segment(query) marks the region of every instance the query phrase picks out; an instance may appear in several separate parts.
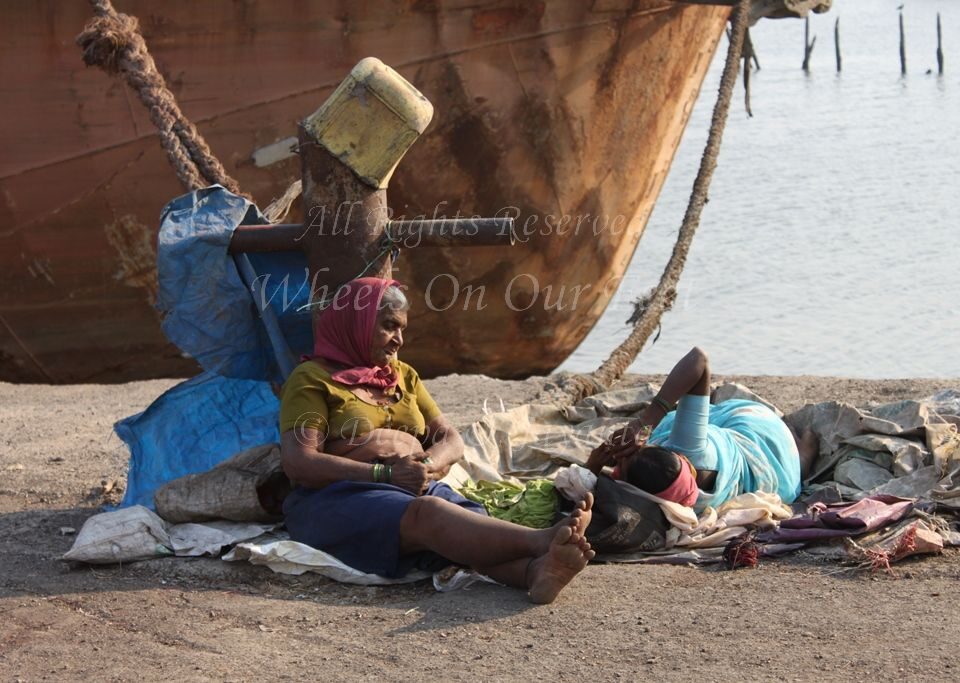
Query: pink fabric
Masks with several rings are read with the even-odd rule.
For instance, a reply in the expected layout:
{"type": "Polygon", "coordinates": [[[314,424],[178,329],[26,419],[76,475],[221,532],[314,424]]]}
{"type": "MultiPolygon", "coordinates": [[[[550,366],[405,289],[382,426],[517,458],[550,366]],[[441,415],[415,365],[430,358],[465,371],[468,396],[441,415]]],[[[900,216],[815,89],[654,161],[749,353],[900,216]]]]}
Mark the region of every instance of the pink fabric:
{"type": "Polygon", "coordinates": [[[679,455],[681,462],[681,471],[675,481],[663,491],[653,494],[658,497],[670,501],[675,502],[688,507],[692,507],[696,501],[699,493],[695,476],[695,471],[691,463],[684,456],[679,455]]]}
{"type": "Polygon", "coordinates": [[[331,374],[333,379],[348,386],[368,386],[377,388],[390,389],[398,385],[397,371],[391,365],[374,366],[370,357],[370,350],[380,303],[387,288],[392,285],[401,285],[397,280],[368,277],[353,279],[338,290],[332,302],[319,316],[314,331],[314,357],[347,367],[331,374]]]}

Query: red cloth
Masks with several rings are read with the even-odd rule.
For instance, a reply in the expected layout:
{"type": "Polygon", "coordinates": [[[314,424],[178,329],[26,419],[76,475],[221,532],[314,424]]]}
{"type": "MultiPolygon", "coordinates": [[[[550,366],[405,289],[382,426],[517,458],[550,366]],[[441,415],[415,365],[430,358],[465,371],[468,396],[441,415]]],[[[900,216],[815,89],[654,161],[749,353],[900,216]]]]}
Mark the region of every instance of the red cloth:
{"type": "Polygon", "coordinates": [[[392,285],[400,286],[399,281],[368,277],[353,279],[338,289],[332,302],[318,317],[314,331],[314,357],[347,367],[331,374],[333,379],[347,386],[367,386],[392,390],[398,383],[398,374],[392,365],[374,366],[370,357],[370,350],[380,303],[387,288],[392,285]]]}
{"type": "Polygon", "coordinates": [[[692,507],[697,499],[699,492],[695,476],[695,469],[685,456],[677,454],[681,461],[681,472],[671,485],[662,491],[654,494],[659,498],[681,504],[688,507],[692,507]]]}

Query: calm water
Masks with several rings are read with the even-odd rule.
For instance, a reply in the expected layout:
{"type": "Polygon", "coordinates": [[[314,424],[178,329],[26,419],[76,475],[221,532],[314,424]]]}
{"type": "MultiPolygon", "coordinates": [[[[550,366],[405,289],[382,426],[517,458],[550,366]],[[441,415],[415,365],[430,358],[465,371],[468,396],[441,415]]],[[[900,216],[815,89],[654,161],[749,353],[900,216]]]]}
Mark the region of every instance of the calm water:
{"type": "MultiPolygon", "coordinates": [[[[897,0],[835,0],[832,12],[811,17],[811,33],[818,36],[809,77],[800,70],[803,54],[803,21],[762,21],[750,31],[763,69],[752,76],[752,120],[744,112],[741,83],[730,114],[708,204],[685,267],[675,308],[664,316],[661,338],[638,357],[632,372],[665,372],[694,343],[707,349],[716,372],[756,374],[814,374],[871,378],[960,376],[960,252],[957,229],[960,215],[960,3],[955,0],[905,0],[908,76],[900,78],[897,0]],[[941,12],[946,75],[937,77],[935,17],[941,12]],[[843,73],[835,74],[833,23],[840,16],[843,73]]],[[[577,371],[593,370],[628,333],[625,322],[633,299],[655,285],[670,254],[701,155],[727,47],[722,41],[668,179],[620,291],[594,330],[561,369],[577,371]]]]}

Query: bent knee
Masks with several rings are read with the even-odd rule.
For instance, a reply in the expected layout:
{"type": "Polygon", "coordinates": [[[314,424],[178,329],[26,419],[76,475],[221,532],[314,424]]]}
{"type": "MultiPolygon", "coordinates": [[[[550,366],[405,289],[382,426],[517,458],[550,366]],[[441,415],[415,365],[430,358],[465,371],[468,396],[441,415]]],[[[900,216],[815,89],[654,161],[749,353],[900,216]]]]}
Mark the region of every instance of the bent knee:
{"type": "Polygon", "coordinates": [[[442,499],[431,496],[420,496],[410,502],[400,521],[400,528],[401,546],[404,552],[410,552],[427,548],[429,539],[434,535],[434,527],[438,522],[438,518],[444,505],[449,504],[442,499]]]}
{"type": "Polygon", "coordinates": [[[421,518],[429,519],[434,517],[439,510],[449,503],[441,498],[434,496],[425,495],[416,497],[408,506],[404,517],[410,516],[414,521],[420,521],[421,518]]]}

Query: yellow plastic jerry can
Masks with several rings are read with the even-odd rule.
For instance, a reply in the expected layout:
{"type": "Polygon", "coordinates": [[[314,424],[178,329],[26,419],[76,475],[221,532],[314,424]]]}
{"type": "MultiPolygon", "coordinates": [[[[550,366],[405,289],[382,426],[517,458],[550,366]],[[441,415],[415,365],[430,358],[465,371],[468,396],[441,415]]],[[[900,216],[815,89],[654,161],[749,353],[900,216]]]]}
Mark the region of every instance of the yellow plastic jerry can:
{"type": "Polygon", "coordinates": [[[426,128],[432,118],[433,106],[417,89],[394,70],[375,57],[367,57],[358,63],[327,100],[312,114],[303,121],[303,126],[312,137],[346,165],[365,183],[376,188],[385,188],[395,168],[407,150],[426,128]]]}

